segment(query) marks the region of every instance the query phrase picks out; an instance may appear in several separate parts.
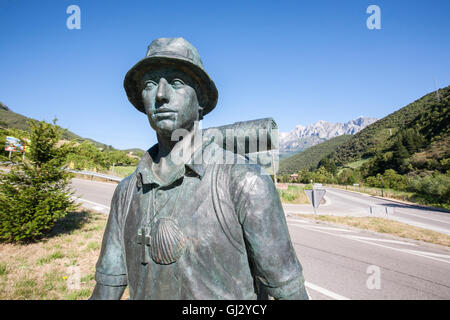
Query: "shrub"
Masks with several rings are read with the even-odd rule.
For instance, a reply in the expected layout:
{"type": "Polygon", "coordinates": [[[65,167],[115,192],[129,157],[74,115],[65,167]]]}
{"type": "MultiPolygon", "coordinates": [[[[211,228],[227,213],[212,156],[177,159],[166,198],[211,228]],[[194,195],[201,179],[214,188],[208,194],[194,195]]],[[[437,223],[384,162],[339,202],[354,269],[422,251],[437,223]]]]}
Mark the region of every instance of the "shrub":
{"type": "Polygon", "coordinates": [[[422,177],[416,177],[413,179],[411,181],[408,188],[411,191],[416,193],[417,197],[421,198],[428,201],[428,202],[437,204],[439,203],[446,204],[450,204],[450,177],[447,175],[436,173],[433,175],[422,177]]]}
{"type": "Polygon", "coordinates": [[[62,169],[65,162],[64,148],[57,148],[56,145],[62,134],[62,129],[55,125],[48,124],[43,121],[39,122],[30,121],[31,137],[30,153],[27,161],[13,168],[7,173],[0,173],[0,241],[7,242],[21,242],[36,241],[52,229],[54,223],[68,212],[76,207],[71,197],[71,192],[68,186],[72,174],[62,169]]]}
{"type": "Polygon", "coordinates": [[[406,190],[409,183],[407,176],[398,174],[395,170],[391,169],[387,169],[383,175],[379,174],[378,173],[376,177],[374,176],[367,177],[366,180],[367,185],[374,187],[385,188],[389,188],[401,191],[406,190]]]}

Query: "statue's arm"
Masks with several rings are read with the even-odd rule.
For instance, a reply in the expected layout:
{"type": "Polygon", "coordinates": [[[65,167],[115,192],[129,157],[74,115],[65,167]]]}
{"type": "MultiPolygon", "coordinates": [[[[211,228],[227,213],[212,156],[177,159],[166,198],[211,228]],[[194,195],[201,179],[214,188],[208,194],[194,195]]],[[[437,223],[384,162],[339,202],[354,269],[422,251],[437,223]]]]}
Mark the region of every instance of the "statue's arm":
{"type": "Polygon", "coordinates": [[[262,175],[259,171],[251,170],[239,177],[241,194],[239,198],[241,203],[236,204],[244,235],[247,253],[252,266],[252,272],[256,280],[262,285],[268,294],[276,299],[308,299],[303,277],[301,264],[298,260],[292,245],[282,205],[275,187],[269,175],[262,175]]]}
{"type": "Polygon", "coordinates": [[[123,245],[123,228],[122,224],[123,218],[121,215],[123,211],[124,195],[123,190],[126,190],[127,185],[120,183],[116,189],[111,202],[111,208],[107,223],[103,237],[101,251],[96,266],[95,279],[97,283],[90,299],[106,299],[104,300],[120,299],[127,285],[128,278],[123,245]]]}
{"type": "Polygon", "coordinates": [[[102,283],[97,283],[91,296],[88,300],[119,300],[122,296],[126,288],[126,285],[122,286],[109,286],[101,284],[102,283]]]}

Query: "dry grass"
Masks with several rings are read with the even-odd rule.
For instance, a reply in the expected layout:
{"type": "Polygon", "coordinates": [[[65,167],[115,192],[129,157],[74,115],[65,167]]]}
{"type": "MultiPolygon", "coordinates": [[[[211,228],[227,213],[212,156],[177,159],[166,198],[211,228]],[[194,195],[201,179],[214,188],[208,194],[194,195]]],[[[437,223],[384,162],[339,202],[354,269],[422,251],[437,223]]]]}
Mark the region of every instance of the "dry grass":
{"type": "MultiPolygon", "coordinates": [[[[57,299],[76,300],[89,298],[95,285],[95,264],[99,256],[102,238],[107,219],[106,215],[84,211],[72,212],[56,224],[52,232],[48,237],[37,243],[23,245],[15,244],[0,244],[0,299],[9,300],[25,299],[30,300],[38,300],[42,299],[49,300],[57,299]],[[68,289],[69,267],[79,267],[81,281],[79,289],[68,289]]],[[[124,298],[128,298],[128,290],[124,293],[124,298]]]]}
{"type": "Polygon", "coordinates": [[[422,241],[446,246],[450,247],[450,236],[445,234],[422,228],[413,226],[399,222],[382,218],[362,217],[347,217],[324,215],[319,215],[295,214],[298,216],[309,219],[323,221],[342,225],[346,225],[362,229],[383,233],[390,234],[404,238],[422,241]]]}
{"type": "Polygon", "coordinates": [[[279,189],[278,190],[279,195],[282,202],[282,203],[291,204],[308,204],[310,203],[305,193],[304,192],[304,187],[302,186],[297,186],[289,185],[287,190],[279,189]]]}

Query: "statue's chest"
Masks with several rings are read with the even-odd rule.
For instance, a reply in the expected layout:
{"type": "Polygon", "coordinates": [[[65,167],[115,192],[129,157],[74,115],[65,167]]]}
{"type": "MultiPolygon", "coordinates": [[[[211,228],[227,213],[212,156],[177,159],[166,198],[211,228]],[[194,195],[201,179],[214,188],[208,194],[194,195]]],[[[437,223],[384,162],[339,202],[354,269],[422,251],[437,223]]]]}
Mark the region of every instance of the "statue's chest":
{"type": "Polygon", "coordinates": [[[201,222],[211,211],[212,205],[209,185],[196,178],[184,177],[181,183],[169,187],[155,188],[142,188],[134,193],[125,223],[124,237],[126,254],[127,258],[145,265],[151,261],[163,265],[174,263],[181,258],[191,243],[196,241],[200,232],[201,222]]]}

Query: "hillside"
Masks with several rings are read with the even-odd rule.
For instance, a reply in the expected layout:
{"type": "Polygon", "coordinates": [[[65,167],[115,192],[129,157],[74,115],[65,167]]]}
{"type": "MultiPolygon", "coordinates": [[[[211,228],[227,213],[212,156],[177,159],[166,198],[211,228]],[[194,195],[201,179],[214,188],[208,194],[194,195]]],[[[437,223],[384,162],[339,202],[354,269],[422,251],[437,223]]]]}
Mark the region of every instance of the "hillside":
{"type": "MultiPolygon", "coordinates": [[[[33,120],[33,119],[14,112],[4,104],[0,102],[0,128],[7,129],[18,129],[26,131],[30,131],[27,122],[29,120],[33,120]]],[[[74,133],[66,129],[62,136],[62,139],[67,140],[74,140],[78,142],[89,141],[93,143],[97,148],[105,149],[114,149],[112,147],[89,138],[85,138],[81,137],[74,133]]],[[[131,151],[135,151],[142,154],[145,150],[135,149],[126,149],[127,152],[131,151]]]]}
{"type": "Polygon", "coordinates": [[[301,152],[280,161],[279,170],[279,174],[291,174],[300,171],[301,169],[305,169],[316,168],[320,160],[330,154],[351,139],[353,135],[341,135],[311,147],[301,152]]]}
{"type": "Polygon", "coordinates": [[[423,151],[432,144],[446,138],[450,132],[450,109],[449,105],[450,95],[450,85],[439,90],[440,102],[437,101],[436,93],[432,92],[408,105],[368,126],[353,136],[346,142],[339,147],[329,158],[339,165],[342,165],[365,158],[370,158],[379,153],[385,153],[392,149],[397,140],[402,136],[404,140],[413,131],[417,132],[424,139],[423,144],[420,149],[423,151]]]}

